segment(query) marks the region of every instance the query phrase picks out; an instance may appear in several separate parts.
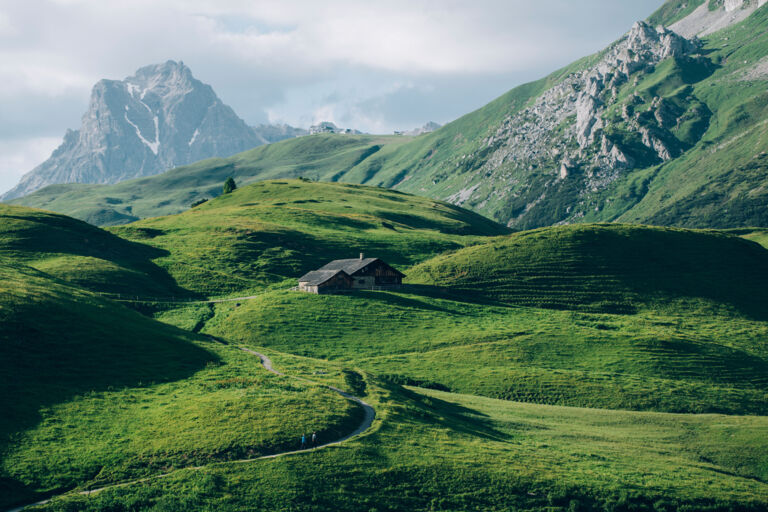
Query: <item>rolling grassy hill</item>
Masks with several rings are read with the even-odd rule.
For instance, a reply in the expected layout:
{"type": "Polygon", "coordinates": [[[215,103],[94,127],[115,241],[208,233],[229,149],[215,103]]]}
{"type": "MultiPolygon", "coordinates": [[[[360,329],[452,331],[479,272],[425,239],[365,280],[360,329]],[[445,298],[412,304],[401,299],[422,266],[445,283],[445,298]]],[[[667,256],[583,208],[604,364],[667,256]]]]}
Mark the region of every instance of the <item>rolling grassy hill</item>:
{"type": "Polygon", "coordinates": [[[341,397],[312,385],[287,380],[264,372],[256,357],[153,320],[2,257],[0,263],[0,375],[2,382],[0,426],[0,507],[29,502],[51,493],[64,491],[87,482],[93,485],[150,474],[169,469],[281,451],[294,446],[301,433],[315,430],[330,438],[352,430],[359,423],[360,411],[341,397]]]}
{"type": "Polygon", "coordinates": [[[114,294],[164,296],[179,296],[190,295],[181,289],[167,273],[151,261],[162,256],[165,252],[144,244],[131,242],[79,220],[50,212],[15,206],[0,205],[0,255],[87,290],[114,294]]]}
{"type": "Polygon", "coordinates": [[[604,510],[762,510],[768,502],[766,431],[768,356],[764,299],[766,250],[736,235],[760,237],[760,229],[737,234],[617,225],[566,226],[512,234],[493,222],[456,207],[386,189],[296,180],[273,180],[250,185],[185,212],[103,230],[56,214],[16,207],[5,208],[0,263],[0,360],[5,411],[0,452],[0,504],[25,503],[71,489],[80,490],[172,471],[172,475],[84,496],[74,492],[37,508],[44,510],[200,509],[341,510],[604,510]],[[385,258],[405,271],[411,284],[402,291],[317,296],[287,290],[297,275],[330,259],[360,252],[385,258]],[[360,393],[376,408],[377,422],[363,438],[310,454],[235,464],[231,460],[292,449],[302,432],[318,430],[325,439],[339,436],[359,423],[360,408],[314,384],[268,374],[240,345],[267,351],[285,373],[360,393]],[[166,282],[197,296],[255,292],[258,297],[238,303],[175,305],[151,304],[156,321],[94,294],[129,270],[142,277],[128,280],[145,300],[168,289],[156,287],[166,282]],[[45,265],[52,258],[68,265],[45,265]]]}
{"type": "MultiPolygon", "coordinates": [[[[342,361],[401,382],[513,400],[578,406],[685,412],[715,412],[765,414],[768,409],[765,392],[768,381],[768,352],[763,342],[768,326],[765,322],[767,250],[752,242],[720,233],[613,225],[551,228],[515,234],[436,257],[405,271],[411,284],[401,292],[360,292],[346,296],[314,296],[296,292],[273,291],[239,306],[219,304],[203,331],[249,344],[307,356],[342,361]]],[[[162,314],[166,322],[190,322],[204,313],[191,308],[162,314]]]]}
{"type": "Polygon", "coordinates": [[[292,283],[303,273],[318,268],[331,259],[357,257],[360,252],[375,254],[398,266],[411,265],[445,251],[480,242],[488,237],[508,233],[507,229],[479,215],[448,204],[384,189],[344,184],[321,183],[298,180],[270,180],[243,187],[179,215],[154,218],[111,229],[118,237],[154,247],[163,254],[152,260],[171,275],[182,288],[210,296],[232,293],[248,293],[290,279],[292,283]]]}
{"type": "Polygon", "coordinates": [[[738,237],[712,231],[692,231],[641,226],[606,224],[602,225],[578,225],[527,231],[486,244],[439,256],[410,270],[410,283],[444,287],[456,293],[475,296],[507,304],[603,312],[632,312],[638,308],[651,306],[662,307],[670,301],[701,300],[731,305],[745,315],[765,321],[768,308],[768,251],[757,244],[738,237]]]}
{"type": "MultiPolygon", "coordinates": [[[[405,389],[368,379],[368,400],[375,405],[381,420],[370,434],[333,449],[250,464],[222,464],[125,487],[109,489],[92,496],[70,495],[34,510],[102,510],[126,507],[160,511],[183,510],[246,510],[307,511],[311,510],[448,511],[526,510],[531,511],[607,510],[701,511],[764,510],[767,499],[765,417],[706,415],[700,416],[592,410],[515,403],[413,388],[405,389]]],[[[277,358],[282,371],[295,372],[296,357],[277,358]]]]}
{"type": "Polygon", "coordinates": [[[225,178],[233,177],[239,185],[272,178],[305,178],[332,181],[372,156],[381,153],[387,154],[410,138],[381,136],[320,134],[309,137],[301,137],[259,147],[231,157],[210,159],[174,169],[156,176],[125,181],[114,185],[97,185],[87,184],[53,185],[11,203],[57,211],[96,225],[112,225],[128,223],[142,218],[173,214],[186,210],[196,201],[220,196],[225,178]]]}

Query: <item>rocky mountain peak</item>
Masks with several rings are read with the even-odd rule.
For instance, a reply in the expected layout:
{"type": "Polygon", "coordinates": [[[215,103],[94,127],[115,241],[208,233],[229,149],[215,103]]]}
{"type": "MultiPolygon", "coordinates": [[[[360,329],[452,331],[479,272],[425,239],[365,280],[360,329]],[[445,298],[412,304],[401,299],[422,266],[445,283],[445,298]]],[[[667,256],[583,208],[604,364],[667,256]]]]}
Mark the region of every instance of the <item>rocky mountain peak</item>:
{"type": "Polygon", "coordinates": [[[113,183],[131,178],[155,174],[173,167],[216,156],[225,157],[265,143],[300,134],[290,128],[250,127],[221,101],[210,86],[197,80],[183,62],[170,60],[164,63],[142,67],[124,80],[101,80],[93,87],[88,109],[83,117],[80,129],[67,132],[61,145],[48,160],[23,177],[20,184],[1,198],[8,199],[25,195],[52,183],[113,183]]]}

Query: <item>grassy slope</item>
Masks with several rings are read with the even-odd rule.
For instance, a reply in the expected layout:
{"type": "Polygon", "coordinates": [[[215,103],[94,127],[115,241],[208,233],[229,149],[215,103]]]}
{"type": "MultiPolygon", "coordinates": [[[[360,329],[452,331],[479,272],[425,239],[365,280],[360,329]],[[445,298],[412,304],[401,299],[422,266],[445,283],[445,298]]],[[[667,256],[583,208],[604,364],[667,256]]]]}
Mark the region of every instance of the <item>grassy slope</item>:
{"type": "Polygon", "coordinates": [[[548,229],[522,233],[441,256],[408,270],[411,288],[401,293],[361,292],[351,296],[320,297],[290,292],[273,292],[237,307],[222,304],[206,326],[206,332],[301,355],[346,361],[401,382],[411,382],[493,397],[555,404],[664,411],[765,413],[768,355],[763,339],[766,334],[766,251],[752,242],[716,233],[622,226],[580,226],[548,229]]]}
{"type": "Polygon", "coordinates": [[[713,231],[699,231],[626,225],[604,224],[547,228],[519,233],[492,243],[468,248],[456,253],[439,256],[411,270],[409,282],[447,287],[459,293],[474,295],[508,304],[608,312],[631,312],[640,307],[676,299],[708,299],[732,306],[746,315],[765,321],[768,304],[768,252],[758,245],[737,237],[713,231]]]}
{"type": "MultiPolygon", "coordinates": [[[[748,273],[759,288],[762,251],[756,244],[717,234],[620,226],[567,227],[513,235],[462,249],[500,231],[499,227],[452,207],[382,189],[288,181],[249,186],[177,217],[153,219],[112,231],[170,251],[158,265],[177,278],[172,262],[187,262],[225,274],[237,264],[259,262],[280,280],[294,270],[278,266],[293,257],[308,264],[322,243],[276,257],[242,243],[278,226],[292,234],[275,240],[296,240],[295,232],[311,235],[338,251],[349,251],[350,241],[389,251],[405,267],[447,248],[460,249],[406,271],[420,284],[403,293],[364,292],[348,296],[322,297],[276,290],[240,305],[196,306],[158,314],[164,321],[220,335],[233,344],[240,342],[335,360],[334,364],[293,356],[276,357],[280,369],[345,387],[355,384],[345,367],[357,367],[387,377],[379,384],[369,378],[367,391],[381,421],[370,438],[307,456],[179,473],[167,479],[52,503],[47,509],[150,508],[172,510],[196,508],[227,509],[451,510],[567,507],[656,507],[661,510],[748,507],[758,510],[767,503],[764,418],[675,416],[556,408],[402,390],[391,382],[408,382],[515,400],[650,410],[765,413],[765,324],[726,287],[704,294],[693,275],[678,276],[682,264],[658,248],[678,251],[699,279],[725,258],[735,267],[727,277],[738,286],[748,273]],[[494,260],[511,268],[537,261],[555,300],[541,296],[523,306],[508,287],[483,286],[481,290],[428,283],[425,270],[451,259],[475,264],[494,260]],[[671,280],[655,295],[636,283],[647,275],[628,273],[608,303],[562,302],[557,283],[570,268],[566,256],[592,263],[593,280],[564,280],[574,292],[588,297],[614,251],[629,267],[639,250],[671,280]],[[631,314],[606,314],[612,304],[632,305],[631,314]]],[[[25,375],[5,397],[20,393],[28,409],[7,427],[11,440],[3,449],[2,479],[4,503],[79,484],[90,485],[291,447],[302,430],[319,429],[324,437],[349,428],[360,412],[333,394],[263,373],[256,360],[228,347],[161,325],[14,263],[7,266],[2,293],[3,335],[11,351],[2,375],[25,375]],[[40,374],[56,376],[53,392],[41,388],[40,374]]],[[[17,253],[35,263],[30,250],[17,253]]],[[[249,287],[236,280],[232,291],[249,287]]]]}
{"type": "Polygon", "coordinates": [[[264,146],[227,158],[210,159],[174,169],[160,175],[127,181],[112,185],[53,185],[11,203],[19,204],[61,212],[97,225],[123,224],[142,218],[179,213],[189,208],[190,204],[200,199],[216,197],[221,194],[222,185],[227,177],[232,176],[239,185],[270,178],[305,178],[331,180],[380,151],[401,145],[411,139],[405,137],[316,135],[296,138],[264,146]]]}
{"type": "Polygon", "coordinates": [[[357,257],[360,252],[383,258],[395,266],[410,265],[445,251],[481,241],[486,237],[506,233],[506,229],[476,214],[447,204],[384,189],[351,185],[307,182],[299,180],[264,181],[242,188],[179,215],[149,219],[122,227],[112,228],[112,232],[123,238],[150,245],[166,254],[153,260],[175,278],[182,287],[208,295],[259,291],[267,285],[298,277],[306,271],[318,268],[330,259],[357,257]]]}
{"type": "Polygon", "coordinates": [[[164,253],[143,244],[130,242],[82,222],[49,212],[6,206],[0,207],[0,320],[0,411],[0,506],[31,500],[36,495],[89,482],[106,482],[157,471],[164,468],[277,451],[293,445],[301,432],[315,429],[329,436],[352,429],[360,412],[330,392],[266,375],[257,358],[212,343],[203,338],[152,320],[112,302],[96,297],[85,289],[146,295],[174,291],[173,280],[149,260],[164,253]]]}
{"type": "Polygon", "coordinates": [[[134,295],[185,295],[185,291],[179,288],[171,277],[151,261],[164,255],[163,251],[144,244],[131,242],[81,221],[59,214],[17,206],[0,205],[0,255],[8,258],[80,287],[93,291],[134,295]]]}
{"type": "Polygon", "coordinates": [[[638,203],[617,218],[622,221],[697,227],[733,227],[768,224],[765,212],[768,198],[764,189],[764,178],[768,163],[765,152],[768,147],[768,131],[765,124],[768,114],[768,94],[765,90],[765,80],[745,81],[740,78],[742,73],[768,54],[768,34],[763,30],[768,20],[768,9],[764,6],[744,22],[705,38],[706,55],[719,66],[711,76],[694,84],[691,93],[706,104],[713,113],[710,126],[699,144],[679,158],[618,185],[619,192],[614,190],[608,195],[621,196],[622,190],[638,180],[642,182],[640,188],[647,190],[638,203]]]}
{"type": "MultiPolygon", "coordinates": [[[[589,410],[514,403],[422,390],[406,390],[369,383],[369,399],[378,410],[380,421],[372,434],[340,447],[248,465],[224,465],[176,475],[137,486],[108,490],[91,497],[73,496],[39,508],[46,510],[101,510],[127,506],[154,511],[189,510],[264,510],[287,511],[333,510],[344,511],[509,510],[554,511],[579,510],[763,510],[768,500],[765,418],[729,416],[698,416],[589,410]]],[[[295,371],[289,358],[280,369],[295,371]]]]}

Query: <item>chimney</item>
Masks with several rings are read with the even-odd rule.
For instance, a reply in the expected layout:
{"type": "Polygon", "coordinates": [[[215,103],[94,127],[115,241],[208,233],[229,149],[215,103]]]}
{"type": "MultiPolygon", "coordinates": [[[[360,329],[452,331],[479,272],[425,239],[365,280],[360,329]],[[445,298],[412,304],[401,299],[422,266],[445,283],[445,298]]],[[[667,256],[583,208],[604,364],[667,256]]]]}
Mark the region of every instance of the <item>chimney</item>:
{"type": "Polygon", "coordinates": [[[359,258],[361,260],[365,259],[364,258],[364,253],[361,252],[359,258]]]}

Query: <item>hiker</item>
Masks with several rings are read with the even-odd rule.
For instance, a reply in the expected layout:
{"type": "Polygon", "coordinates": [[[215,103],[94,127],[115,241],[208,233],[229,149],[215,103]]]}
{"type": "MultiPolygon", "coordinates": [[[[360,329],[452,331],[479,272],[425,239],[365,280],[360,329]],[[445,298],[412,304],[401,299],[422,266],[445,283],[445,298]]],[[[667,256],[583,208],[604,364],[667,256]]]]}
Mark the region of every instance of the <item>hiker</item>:
{"type": "Polygon", "coordinates": [[[305,434],[302,434],[301,439],[301,449],[306,449],[306,439],[305,434]]]}
{"type": "Polygon", "coordinates": [[[313,432],[311,437],[312,447],[315,448],[317,443],[317,436],[316,432],[313,432]]]}

